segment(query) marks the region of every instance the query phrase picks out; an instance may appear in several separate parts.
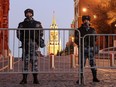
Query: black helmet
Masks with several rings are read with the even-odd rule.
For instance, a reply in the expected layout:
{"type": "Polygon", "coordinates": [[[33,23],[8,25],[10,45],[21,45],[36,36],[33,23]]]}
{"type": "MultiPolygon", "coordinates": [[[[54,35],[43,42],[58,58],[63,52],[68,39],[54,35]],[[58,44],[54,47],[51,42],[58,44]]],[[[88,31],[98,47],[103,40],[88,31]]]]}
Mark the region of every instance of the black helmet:
{"type": "Polygon", "coordinates": [[[32,13],[32,17],[34,14],[34,13],[32,9],[27,9],[24,11],[25,17],[28,12],[32,13]]]}
{"type": "Polygon", "coordinates": [[[90,16],[88,15],[83,15],[82,17],[82,21],[87,20],[91,21],[90,20],[90,16]]]}

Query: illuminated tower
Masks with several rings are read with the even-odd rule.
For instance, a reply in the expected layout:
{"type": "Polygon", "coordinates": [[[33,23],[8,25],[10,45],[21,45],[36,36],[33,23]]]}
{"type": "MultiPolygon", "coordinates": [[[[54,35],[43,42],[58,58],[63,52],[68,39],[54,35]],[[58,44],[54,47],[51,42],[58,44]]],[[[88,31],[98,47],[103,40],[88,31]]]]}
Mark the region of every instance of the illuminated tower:
{"type": "Polygon", "coordinates": [[[58,29],[58,26],[57,26],[54,14],[54,13],[53,11],[53,15],[52,24],[50,26],[50,36],[48,46],[48,54],[52,54],[56,55],[58,51],[61,51],[61,42],[59,36],[60,38],[59,33],[57,29],[58,29]]]}
{"type": "Polygon", "coordinates": [[[74,20],[73,18],[71,25],[71,29],[73,29],[69,31],[69,36],[74,36],[74,27],[75,29],[74,25],[75,27],[74,20]]]}

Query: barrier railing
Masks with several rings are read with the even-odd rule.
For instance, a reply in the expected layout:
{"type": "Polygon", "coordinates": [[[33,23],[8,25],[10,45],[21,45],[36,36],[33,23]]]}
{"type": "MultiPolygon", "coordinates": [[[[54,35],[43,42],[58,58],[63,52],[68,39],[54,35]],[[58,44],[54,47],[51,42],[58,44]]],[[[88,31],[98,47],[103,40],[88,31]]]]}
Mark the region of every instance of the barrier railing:
{"type": "MultiPolygon", "coordinates": [[[[2,53],[4,51],[2,50],[7,50],[7,55],[8,55],[5,59],[5,54],[4,56],[1,52],[2,57],[0,60],[0,73],[36,73],[34,72],[41,73],[78,73],[78,47],[74,44],[73,39],[75,38],[71,35],[74,35],[74,29],[1,29],[0,31],[4,32],[5,30],[8,31],[8,38],[5,39],[8,39],[8,43],[5,43],[8,45],[8,49],[1,49],[2,53]],[[46,46],[42,48],[41,49],[40,44],[42,45],[43,44],[40,39],[42,38],[44,41],[45,45],[46,46]],[[38,43],[36,43],[36,37],[40,38],[38,43]],[[36,32],[40,33],[39,34],[39,36],[36,36],[36,32]],[[43,35],[41,38],[41,31],[43,31],[43,35]],[[26,59],[25,59],[27,56],[28,54],[28,58],[26,59]],[[36,67],[38,71],[35,71],[36,67]],[[39,45],[39,47],[35,48],[39,45]],[[23,36],[21,35],[22,33],[23,35],[23,36]],[[30,53],[33,52],[32,54],[30,53]],[[23,40],[23,44],[22,42],[23,40]],[[23,59],[22,57],[23,55],[23,59]],[[28,65],[25,65],[26,64],[28,65]]],[[[1,35],[3,36],[4,39],[5,37],[5,35],[1,35]]],[[[3,46],[4,44],[5,40],[4,42],[3,40],[3,46]]]]}
{"type": "MultiPolygon", "coordinates": [[[[82,72],[85,72],[83,73],[84,75],[82,76],[86,76],[85,75],[84,73],[86,72],[85,69],[87,68],[94,69],[116,69],[116,51],[115,53],[116,49],[116,34],[87,34],[89,35],[85,35],[83,39],[83,51],[84,49],[83,56],[83,63],[82,61],[83,68],[81,69],[85,70],[82,72]],[[85,61],[87,62],[86,58],[87,59],[88,57],[88,63],[86,64],[84,64],[84,60],[85,61]]],[[[84,77],[84,82],[85,84],[85,80],[86,80],[84,77]]]]}
{"type": "Polygon", "coordinates": [[[104,68],[111,69],[115,69],[116,67],[116,51],[116,35],[114,34],[96,34],[92,35],[92,34],[84,36],[82,43],[81,42],[80,32],[78,32],[79,42],[78,47],[74,42],[74,37],[70,34],[74,35],[74,30],[72,29],[43,29],[43,34],[42,39],[44,40],[45,46],[45,47],[40,48],[40,43],[42,43],[40,39],[40,31],[38,36],[35,36],[36,32],[40,29],[1,29],[0,36],[1,34],[0,44],[1,48],[0,49],[0,73],[48,73],[77,73],[78,76],[79,74],[79,84],[81,84],[85,83],[85,70],[88,68],[93,69],[91,68],[106,69],[104,68]],[[88,64],[84,65],[85,57],[84,59],[85,53],[81,50],[85,50],[85,48],[88,53],[87,58],[88,58],[88,62],[86,63],[89,63],[91,55],[90,49],[91,50],[93,51],[93,61],[95,62],[95,66],[91,66],[88,64]],[[23,44],[21,41],[20,32],[23,32],[23,44]],[[19,30],[19,40],[17,37],[17,30],[19,30]],[[37,39],[34,38],[38,37],[39,38],[39,42],[37,43],[35,43],[37,39]],[[28,60],[25,60],[27,56],[25,54],[26,51],[29,55],[27,59],[28,60]],[[96,43],[93,44],[92,48],[91,49],[91,45],[96,39],[96,43]],[[91,42],[91,37],[93,37],[93,41],[91,42]],[[87,50],[85,45],[87,42],[87,50]],[[36,67],[38,71],[34,71],[36,70],[36,67]],[[31,37],[31,33],[33,33],[32,35],[31,37]],[[36,60],[32,60],[35,58],[36,60]],[[24,65],[27,64],[28,66],[24,65]],[[35,48],[37,47],[38,49],[35,48]],[[39,45],[39,49],[38,47],[39,45]],[[32,55],[31,53],[32,51],[32,55]]]}

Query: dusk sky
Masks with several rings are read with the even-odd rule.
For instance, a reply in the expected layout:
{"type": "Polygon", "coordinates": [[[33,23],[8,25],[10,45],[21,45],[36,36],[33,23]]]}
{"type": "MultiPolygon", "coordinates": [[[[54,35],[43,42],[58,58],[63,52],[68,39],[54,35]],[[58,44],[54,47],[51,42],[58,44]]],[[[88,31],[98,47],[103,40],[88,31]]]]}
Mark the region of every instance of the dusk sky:
{"type": "Polygon", "coordinates": [[[24,10],[28,8],[32,8],[34,11],[34,18],[39,21],[41,21],[42,24],[44,28],[49,28],[52,21],[53,11],[55,11],[55,16],[57,23],[58,27],[61,28],[70,28],[70,25],[74,17],[74,1],[72,0],[10,0],[10,7],[9,22],[10,22],[9,25],[10,28],[17,28],[19,22],[23,21],[24,17],[24,10]]]}

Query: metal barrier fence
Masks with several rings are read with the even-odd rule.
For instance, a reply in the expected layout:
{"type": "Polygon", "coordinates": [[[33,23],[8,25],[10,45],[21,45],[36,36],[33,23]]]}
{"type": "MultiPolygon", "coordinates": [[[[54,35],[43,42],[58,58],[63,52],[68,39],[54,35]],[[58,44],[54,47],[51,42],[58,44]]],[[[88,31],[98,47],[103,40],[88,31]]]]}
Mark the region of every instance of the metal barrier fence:
{"type": "MultiPolygon", "coordinates": [[[[116,34],[87,34],[89,35],[85,35],[83,39],[83,46],[82,48],[84,51],[82,55],[83,56],[82,61],[84,61],[80,63],[82,63],[82,68],[81,68],[83,73],[82,76],[83,78],[84,76],[84,80],[83,80],[85,84],[86,79],[85,78],[85,73],[86,71],[84,70],[88,68],[93,69],[114,69],[112,70],[116,69],[116,34]],[[87,63],[86,65],[84,62],[85,60],[87,63]],[[86,59],[88,58],[88,63],[86,59]]],[[[82,78],[81,79],[82,81],[82,78]]]]}
{"type": "Polygon", "coordinates": [[[79,44],[78,46],[72,41],[70,40],[74,40],[74,37],[70,36],[75,34],[73,29],[43,29],[43,36],[44,37],[40,38],[41,30],[35,29],[7,29],[1,29],[0,32],[1,39],[0,40],[0,47],[1,45],[0,52],[0,73],[48,73],[77,73],[78,76],[79,74],[79,84],[81,84],[85,83],[85,71],[87,68],[94,69],[98,68],[99,69],[105,69],[103,68],[109,69],[116,68],[116,42],[116,34],[91,34],[85,35],[81,40],[80,33],[78,30],[79,40],[79,44]],[[93,60],[95,64],[91,65],[90,67],[89,62],[91,59],[91,50],[93,53],[93,60]],[[23,42],[22,44],[20,40],[22,40],[20,36],[20,32],[23,32],[23,42]],[[86,55],[88,59],[88,61],[86,65],[84,63],[85,59],[84,56],[86,55]],[[39,38],[39,42],[37,44],[36,41],[37,39],[34,38],[38,37],[39,38]],[[46,47],[42,47],[43,46],[42,41],[44,41],[46,47]],[[39,33],[39,35],[35,37],[37,30],[39,33]],[[17,37],[18,32],[19,33],[19,40],[17,37]],[[87,54],[85,52],[84,54],[83,50],[86,50],[87,54]],[[41,42],[41,47],[40,47],[38,49],[38,45],[40,46],[41,42]],[[95,43],[92,45],[91,47],[91,43],[95,43]],[[93,42],[96,40],[96,43],[93,42]],[[87,43],[87,49],[86,46],[85,46],[87,43]],[[25,50],[21,50],[24,49],[25,47],[25,50]],[[78,48],[79,45],[80,48],[78,48]],[[81,42],[82,39],[82,44],[81,42]],[[29,55],[24,55],[27,54],[29,55]],[[23,60],[22,58],[23,55],[23,60]]]}
{"type": "MultiPolygon", "coordinates": [[[[75,39],[71,36],[69,35],[72,34],[74,35],[74,29],[45,29],[41,30],[37,29],[31,29],[27,28],[29,29],[8,29],[8,32],[7,29],[2,29],[0,30],[3,34],[1,35],[2,37],[5,38],[4,33],[5,33],[6,30],[8,33],[8,44],[7,44],[9,48],[5,49],[4,46],[1,51],[2,51],[2,55],[3,53],[3,51],[5,50],[7,51],[6,54],[8,56],[3,55],[1,56],[0,61],[0,73],[39,73],[78,73],[78,47],[74,44],[75,43],[70,41],[75,39]],[[44,45],[42,41],[44,41],[45,45],[45,47],[39,47],[38,49],[38,45],[44,45]],[[36,33],[39,33],[39,35],[36,36],[36,33]],[[41,34],[41,32],[43,32],[43,37],[41,34]],[[39,43],[37,40],[39,37],[39,43]],[[75,48],[71,48],[72,45],[75,48]],[[21,42],[22,40],[23,42],[23,43],[21,42]],[[42,37],[40,37],[41,35],[42,37]],[[23,59],[22,57],[23,55],[23,59]],[[21,35],[22,34],[24,35],[21,35]],[[25,50],[22,50],[23,49],[25,50]]],[[[3,40],[3,46],[4,44],[5,39],[4,39],[3,40]]]]}

